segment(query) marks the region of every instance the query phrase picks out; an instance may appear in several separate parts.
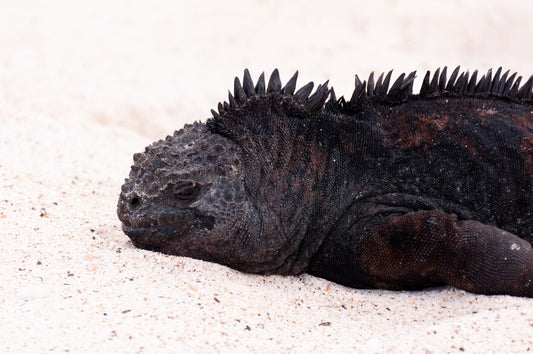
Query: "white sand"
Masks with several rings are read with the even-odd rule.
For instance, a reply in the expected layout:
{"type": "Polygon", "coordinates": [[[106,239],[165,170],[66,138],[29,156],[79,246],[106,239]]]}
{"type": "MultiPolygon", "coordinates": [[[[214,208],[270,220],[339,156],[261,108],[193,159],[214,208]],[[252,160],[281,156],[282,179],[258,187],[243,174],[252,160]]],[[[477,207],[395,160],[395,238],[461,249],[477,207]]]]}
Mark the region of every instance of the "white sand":
{"type": "Polygon", "coordinates": [[[367,1],[363,2],[275,1],[193,2],[159,1],[152,2],[106,1],[74,2],[66,1],[3,1],[0,12],[0,278],[0,352],[78,352],[101,351],[134,352],[232,352],[236,351],[277,352],[341,351],[372,352],[504,351],[519,352],[533,349],[533,300],[503,296],[479,296],[448,288],[414,292],[370,291],[346,288],[308,275],[297,277],[259,276],[240,273],[219,265],[135,249],[121,231],[115,210],[120,185],[129,170],[132,154],[154,140],[169,134],[186,122],[205,119],[231,86],[233,77],[249,66],[254,78],[279,66],[283,80],[299,68],[301,82],[330,80],[338,95],[350,96],[355,72],[365,77],[372,70],[419,71],[418,85],[425,70],[445,65],[484,69],[501,65],[527,75],[533,72],[533,3],[528,1],[443,1],[428,6],[429,1],[367,1]]]}

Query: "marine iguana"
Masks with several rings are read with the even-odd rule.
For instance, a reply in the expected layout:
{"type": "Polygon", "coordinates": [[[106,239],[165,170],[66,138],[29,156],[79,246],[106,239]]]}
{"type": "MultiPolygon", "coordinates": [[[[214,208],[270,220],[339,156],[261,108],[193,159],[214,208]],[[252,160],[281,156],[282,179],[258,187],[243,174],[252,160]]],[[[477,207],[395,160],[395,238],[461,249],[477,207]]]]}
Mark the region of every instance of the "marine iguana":
{"type": "Polygon", "coordinates": [[[411,93],[416,72],[400,75],[390,87],[391,72],[374,80],[373,73],[364,83],[355,75],[355,88],[350,99],[338,98],[325,82],[312,94],[312,81],[295,92],[297,73],[283,86],[276,69],[266,85],[263,73],[254,85],[248,70],[244,71],[243,83],[235,77],[234,90],[205,123],[196,122],[147,147],[144,152],[135,154],[131,171],[122,188],[118,204],[118,215],[124,231],[136,247],[220,263],[244,272],[295,275],[305,272],[356,288],[417,289],[445,284],[476,293],[533,297],[533,75],[524,85],[516,74],[489,71],[479,79],[477,72],[460,72],[459,67],[447,79],[447,68],[425,75],[419,94],[411,93]]]}

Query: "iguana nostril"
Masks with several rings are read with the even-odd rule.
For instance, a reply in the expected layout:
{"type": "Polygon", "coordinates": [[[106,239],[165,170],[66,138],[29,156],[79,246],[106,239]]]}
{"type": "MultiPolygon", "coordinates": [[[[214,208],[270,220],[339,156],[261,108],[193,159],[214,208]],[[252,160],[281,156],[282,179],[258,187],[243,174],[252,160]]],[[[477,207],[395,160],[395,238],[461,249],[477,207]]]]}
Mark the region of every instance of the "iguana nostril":
{"type": "Polygon", "coordinates": [[[136,196],[135,195],[132,199],[131,197],[130,205],[133,206],[137,206],[140,202],[140,198],[136,196]]]}

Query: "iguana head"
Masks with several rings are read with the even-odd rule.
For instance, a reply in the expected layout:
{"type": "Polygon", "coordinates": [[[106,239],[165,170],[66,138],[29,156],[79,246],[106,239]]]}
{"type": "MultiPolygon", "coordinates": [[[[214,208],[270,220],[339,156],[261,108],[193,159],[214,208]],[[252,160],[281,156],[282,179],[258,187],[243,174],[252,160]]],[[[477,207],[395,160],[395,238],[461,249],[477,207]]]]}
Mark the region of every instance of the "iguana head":
{"type": "Polygon", "coordinates": [[[118,216],[122,223],[122,228],[135,246],[170,254],[190,256],[215,261],[222,257],[227,258],[223,253],[228,251],[227,243],[234,238],[244,218],[245,201],[239,150],[235,144],[223,137],[210,132],[204,124],[195,123],[147,147],[143,153],[135,154],[129,177],[123,184],[118,204],[118,216]]]}
{"type": "MultiPolygon", "coordinates": [[[[278,71],[274,70],[267,84],[262,73],[255,85],[245,69],[242,86],[239,79],[235,77],[233,94],[229,93],[227,102],[219,103],[216,111],[212,110],[213,117],[205,123],[190,125],[170,136],[147,147],[144,153],[135,154],[130,174],[123,187],[118,204],[118,215],[124,231],[137,247],[224,264],[243,271],[260,273],[295,274],[303,272],[327,233],[330,219],[324,215],[318,218],[317,205],[322,205],[318,191],[326,176],[328,165],[327,142],[316,144],[316,137],[322,130],[322,110],[330,91],[325,83],[312,94],[313,82],[309,83],[295,92],[297,73],[282,87],[278,71]]],[[[332,104],[338,104],[332,93],[332,104]]]]}

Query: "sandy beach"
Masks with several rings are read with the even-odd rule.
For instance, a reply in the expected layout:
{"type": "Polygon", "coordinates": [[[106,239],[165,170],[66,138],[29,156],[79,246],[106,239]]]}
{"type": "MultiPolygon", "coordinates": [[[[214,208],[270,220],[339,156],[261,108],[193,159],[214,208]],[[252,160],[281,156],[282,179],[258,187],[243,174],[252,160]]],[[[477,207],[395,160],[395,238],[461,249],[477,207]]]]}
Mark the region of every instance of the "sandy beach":
{"type": "Polygon", "coordinates": [[[0,16],[0,276],[0,352],[114,352],[135,353],[198,352],[257,352],[262,353],[305,352],[524,352],[533,350],[533,299],[504,296],[481,296],[446,287],[410,292],[350,289],[312,276],[288,277],[244,274],[217,264],[136,249],[122,231],[116,213],[118,194],[131,165],[133,153],[190,122],[206,119],[219,101],[225,100],[235,77],[248,67],[254,79],[278,67],[283,81],[299,70],[299,87],[311,80],[318,84],[329,79],[338,96],[351,96],[355,74],[365,78],[372,71],[418,72],[415,91],[426,71],[445,66],[484,71],[502,66],[527,77],[533,72],[533,3],[524,1],[365,1],[246,1],[216,2],[98,0],[89,2],[27,0],[16,2],[3,1],[0,16]]]}

